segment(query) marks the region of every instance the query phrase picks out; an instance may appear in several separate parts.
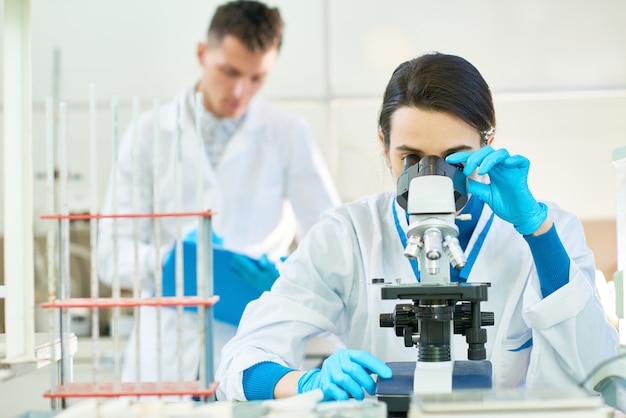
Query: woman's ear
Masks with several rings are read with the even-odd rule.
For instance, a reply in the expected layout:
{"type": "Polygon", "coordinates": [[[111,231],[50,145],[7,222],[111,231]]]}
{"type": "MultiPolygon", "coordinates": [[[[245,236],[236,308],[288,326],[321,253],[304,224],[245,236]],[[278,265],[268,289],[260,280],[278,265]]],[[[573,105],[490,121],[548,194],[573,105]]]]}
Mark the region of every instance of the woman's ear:
{"type": "Polygon", "coordinates": [[[389,151],[388,147],[385,142],[385,135],[383,131],[379,129],[378,134],[378,138],[381,145],[383,151],[383,155],[385,162],[386,166],[390,169],[391,169],[391,163],[389,155],[389,151]]]}

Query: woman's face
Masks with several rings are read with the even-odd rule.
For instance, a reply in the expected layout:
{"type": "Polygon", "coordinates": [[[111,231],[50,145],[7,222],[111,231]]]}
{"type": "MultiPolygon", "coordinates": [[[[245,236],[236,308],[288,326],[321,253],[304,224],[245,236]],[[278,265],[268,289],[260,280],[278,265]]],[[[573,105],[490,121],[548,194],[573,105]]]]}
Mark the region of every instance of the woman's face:
{"type": "Polygon", "coordinates": [[[385,146],[383,133],[379,131],[379,139],[383,146],[386,164],[390,169],[396,182],[403,170],[403,158],[411,153],[421,158],[428,155],[435,155],[445,159],[449,155],[456,152],[476,150],[480,147],[481,139],[477,130],[456,116],[446,112],[425,110],[412,107],[400,107],[391,116],[391,133],[389,147],[385,146]]]}

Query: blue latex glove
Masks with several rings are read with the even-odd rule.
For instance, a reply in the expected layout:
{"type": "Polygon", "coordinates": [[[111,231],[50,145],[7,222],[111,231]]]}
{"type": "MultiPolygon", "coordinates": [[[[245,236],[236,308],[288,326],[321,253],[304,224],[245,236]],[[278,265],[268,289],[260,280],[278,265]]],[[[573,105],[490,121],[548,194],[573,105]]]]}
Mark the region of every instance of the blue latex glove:
{"type": "Polygon", "coordinates": [[[468,178],[468,193],[474,195],[491,207],[494,213],[502,219],[511,223],[520,234],[527,235],[533,234],[547,218],[547,208],[545,204],[537,202],[530,192],[527,184],[530,161],[525,157],[518,155],[510,156],[506,149],[495,150],[490,146],[485,146],[476,151],[454,153],[447,157],[446,161],[451,164],[466,163],[463,172],[468,177],[477,169],[479,175],[489,174],[490,184],[484,184],[468,178]]]}
{"type": "MultiPolygon", "coordinates": [[[[196,289],[197,281],[196,274],[197,252],[197,229],[194,229],[186,235],[182,241],[183,254],[184,292],[184,296],[194,296],[197,294],[196,289]]],[[[174,243],[171,250],[167,254],[164,260],[162,272],[163,292],[163,296],[175,296],[176,292],[175,277],[176,271],[175,267],[176,261],[176,244],[174,243]]],[[[222,239],[212,232],[212,240],[214,245],[221,245],[222,239]]]]}
{"type": "Polygon", "coordinates": [[[258,259],[253,259],[242,254],[233,253],[232,257],[231,266],[234,273],[239,276],[242,280],[252,287],[262,292],[270,289],[275,281],[279,277],[279,273],[274,263],[269,260],[265,254],[258,259]]]}
{"type": "Polygon", "coordinates": [[[380,378],[391,379],[392,373],[390,368],[380,360],[366,352],[357,350],[338,349],[323,362],[321,370],[319,368],[308,371],[298,379],[298,394],[317,389],[321,389],[324,394],[324,401],[335,400],[346,400],[350,397],[360,400],[364,399],[364,390],[371,395],[375,394],[376,384],[370,375],[375,372],[380,378]]]}
{"type": "MultiPolygon", "coordinates": [[[[215,319],[235,325],[238,325],[245,307],[249,302],[258,298],[264,290],[268,290],[278,275],[275,267],[266,257],[256,260],[245,255],[229,251],[221,247],[222,239],[213,233],[213,254],[214,294],[219,295],[221,301],[213,307],[215,319]]],[[[193,230],[182,241],[183,254],[184,296],[197,296],[197,231],[193,230]]],[[[176,255],[175,244],[172,249],[165,257],[162,279],[164,296],[175,296],[176,292],[175,279],[176,255]]],[[[195,305],[183,308],[187,311],[197,311],[195,305]]]]}

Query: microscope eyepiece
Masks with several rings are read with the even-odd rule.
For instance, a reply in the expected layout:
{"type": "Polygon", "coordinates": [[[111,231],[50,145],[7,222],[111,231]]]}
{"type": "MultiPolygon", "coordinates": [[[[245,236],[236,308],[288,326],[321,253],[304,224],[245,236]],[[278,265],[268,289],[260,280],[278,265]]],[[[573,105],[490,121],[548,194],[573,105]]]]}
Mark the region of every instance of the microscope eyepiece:
{"type": "Polygon", "coordinates": [[[466,177],[463,173],[463,168],[460,164],[453,165],[449,164],[441,157],[434,155],[428,155],[421,158],[414,154],[408,154],[403,159],[403,170],[397,181],[397,200],[401,207],[406,210],[408,205],[408,201],[409,187],[412,179],[416,177],[435,175],[449,177],[453,183],[455,204],[456,210],[461,210],[467,202],[467,181],[466,177]]]}

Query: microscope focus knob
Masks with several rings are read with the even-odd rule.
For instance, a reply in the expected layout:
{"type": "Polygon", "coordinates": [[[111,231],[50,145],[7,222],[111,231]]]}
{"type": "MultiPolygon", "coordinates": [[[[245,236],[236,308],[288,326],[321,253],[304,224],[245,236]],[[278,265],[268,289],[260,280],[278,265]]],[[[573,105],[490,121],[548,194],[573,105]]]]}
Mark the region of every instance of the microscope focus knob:
{"type": "Polygon", "coordinates": [[[405,336],[405,328],[409,328],[417,332],[417,322],[415,319],[415,315],[412,304],[397,304],[393,313],[382,313],[379,317],[379,323],[380,327],[394,327],[396,336],[401,337],[405,336]]]}
{"type": "Polygon", "coordinates": [[[481,312],[481,326],[493,326],[495,322],[494,319],[494,312],[481,312]]]}
{"type": "Polygon", "coordinates": [[[404,343],[405,347],[411,347],[419,343],[419,336],[412,333],[412,329],[408,327],[404,327],[406,328],[403,328],[403,335],[404,343]]]}
{"type": "MultiPolygon", "coordinates": [[[[466,303],[462,303],[455,306],[453,328],[454,335],[455,334],[465,335],[467,330],[472,327],[471,306],[466,303]]],[[[480,326],[494,326],[494,312],[480,312],[480,326]]]]}
{"type": "Polygon", "coordinates": [[[382,313],[381,315],[380,313],[379,323],[380,327],[388,327],[390,328],[395,326],[395,323],[394,318],[392,313],[382,313]]]}

